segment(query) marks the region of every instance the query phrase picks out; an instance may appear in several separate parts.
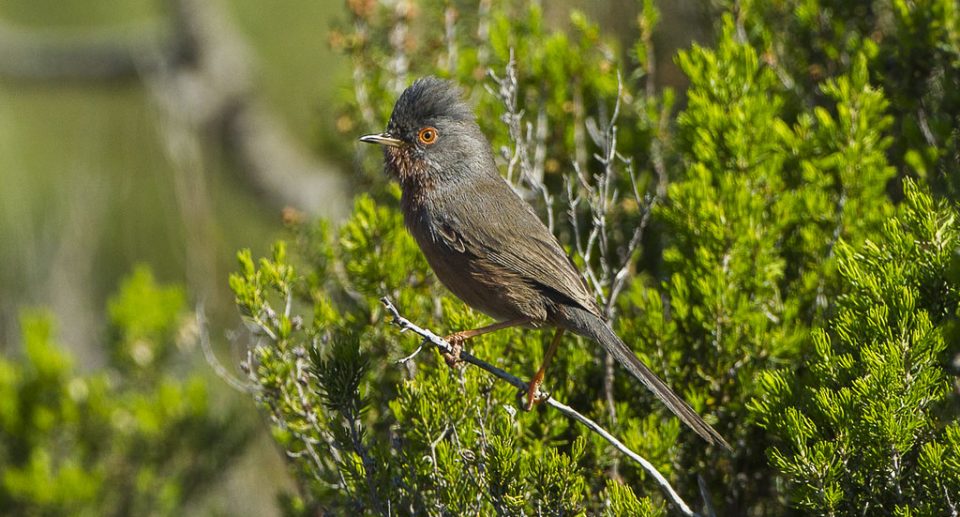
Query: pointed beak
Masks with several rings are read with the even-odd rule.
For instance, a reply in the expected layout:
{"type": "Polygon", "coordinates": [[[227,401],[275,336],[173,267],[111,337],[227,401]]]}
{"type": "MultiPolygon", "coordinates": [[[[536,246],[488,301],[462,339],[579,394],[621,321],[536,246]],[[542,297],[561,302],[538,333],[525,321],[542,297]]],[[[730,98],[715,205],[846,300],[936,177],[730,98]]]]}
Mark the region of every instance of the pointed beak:
{"type": "Polygon", "coordinates": [[[403,142],[402,140],[395,138],[386,133],[380,134],[371,134],[360,137],[359,140],[366,143],[376,144],[394,147],[398,147],[402,146],[403,142]]]}

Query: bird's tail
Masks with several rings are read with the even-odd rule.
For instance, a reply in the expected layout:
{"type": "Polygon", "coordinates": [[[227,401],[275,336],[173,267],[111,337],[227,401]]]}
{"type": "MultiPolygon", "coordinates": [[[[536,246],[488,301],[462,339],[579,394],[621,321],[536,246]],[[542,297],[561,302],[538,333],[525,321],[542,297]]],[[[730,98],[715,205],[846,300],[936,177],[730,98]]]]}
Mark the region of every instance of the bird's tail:
{"type": "Polygon", "coordinates": [[[588,311],[582,309],[566,306],[563,310],[569,318],[567,322],[569,330],[598,342],[625,368],[637,378],[689,427],[709,443],[719,445],[728,450],[732,449],[721,435],[700,417],[696,412],[641,361],[634,353],[614,332],[607,323],[588,311]]]}

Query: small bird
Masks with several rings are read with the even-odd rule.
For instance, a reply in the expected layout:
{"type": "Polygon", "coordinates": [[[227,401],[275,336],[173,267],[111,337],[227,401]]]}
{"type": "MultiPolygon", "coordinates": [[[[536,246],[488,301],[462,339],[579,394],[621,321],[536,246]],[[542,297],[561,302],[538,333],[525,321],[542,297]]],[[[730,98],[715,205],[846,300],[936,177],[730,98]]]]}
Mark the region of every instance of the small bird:
{"type": "Polygon", "coordinates": [[[448,363],[455,366],[463,341],[479,335],[512,326],[553,327],[557,329],[542,365],[529,385],[526,407],[529,411],[540,396],[539,387],[565,330],[597,342],[662,401],[675,414],[706,441],[730,449],[725,440],[659,378],[619,338],[604,319],[593,295],[553,234],[544,225],[529,204],[522,200],[499,174],[491,147],[455,84],[427,76],[414,82],[397,100],[385,132],[361,137],[361,141],[383,146],[386,171],[398,180],[402,188],[401,205],[405,223],[439,280],[461,300],[498,321],[486,327],[458,332],[447,337],[456,352],[446,357],[448,363]]]}

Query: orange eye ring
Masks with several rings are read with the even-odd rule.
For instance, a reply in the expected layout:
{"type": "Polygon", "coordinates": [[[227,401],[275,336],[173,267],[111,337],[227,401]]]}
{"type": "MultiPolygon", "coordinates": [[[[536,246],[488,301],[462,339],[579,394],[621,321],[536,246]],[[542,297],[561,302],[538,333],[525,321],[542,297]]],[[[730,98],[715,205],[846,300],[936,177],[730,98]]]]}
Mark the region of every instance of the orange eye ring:
{"type": "Polygon", "coordinates": [[[430,145],[436,142],[438,135],[438,131],[433,127],[428,126],[420,130],[418,134],[418,139],[421,143],[426,145],[430,145]]]}

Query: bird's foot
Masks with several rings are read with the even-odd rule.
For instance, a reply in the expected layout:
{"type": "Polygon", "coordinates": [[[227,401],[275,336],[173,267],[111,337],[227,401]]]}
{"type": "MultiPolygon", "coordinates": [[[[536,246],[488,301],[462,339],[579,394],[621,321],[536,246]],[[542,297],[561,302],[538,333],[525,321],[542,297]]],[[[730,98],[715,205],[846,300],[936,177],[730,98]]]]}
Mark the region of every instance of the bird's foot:
{"type": "Polygon", "coordinates": [[[524,403],[522,407],[526,411],[531,411],[534,406],[548,399],[550,394],[540,390],[544,376],[542,371],[539,371],[530,382],[526,393],[524,403]]]}
{"type": "Polygon", "coordinates": [[[461,332],[448,335],[444,339],[444,341],[451,345],[451,351],[445,351],[441,352],[442,356],[449,367],[453,369],[457,369],[461,366],[463,361],[460,358],[460,354],[463,348],[463,343],[466,339],[461,332]]]}

